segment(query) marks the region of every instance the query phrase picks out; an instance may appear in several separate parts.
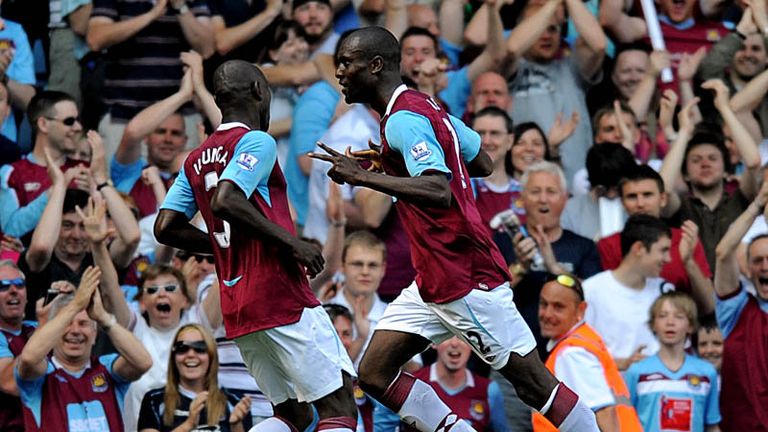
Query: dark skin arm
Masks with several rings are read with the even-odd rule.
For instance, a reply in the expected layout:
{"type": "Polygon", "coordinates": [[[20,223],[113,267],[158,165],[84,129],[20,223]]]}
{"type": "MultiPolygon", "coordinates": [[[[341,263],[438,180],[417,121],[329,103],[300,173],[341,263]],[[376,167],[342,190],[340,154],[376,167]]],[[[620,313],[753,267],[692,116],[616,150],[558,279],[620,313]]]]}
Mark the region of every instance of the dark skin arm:
{"type": "Polygon", "coordinates": [[[475,158],[470,162],[466,166],[470,177],[477,178],[481,178],[489,176],[493,171],[493,162],[491,158],[482,150],[480,150],[475,158]]]}
{"type": "Polygon", "coordinates": [[[436,172],[425,172],[422,176],[412,177],[394,177],[361,168],[357,159],[340,153],[322,143],[317,143],[327,154],[308,153],[311,158],[327,161],[333,165],[328,172],[329,178],[340,184],[347,183],[351,185],[367,187],[396,197],[401,200],[412,203],[432,207],[447,208],[451,205],[452,195],[448,179],[444,173],[436,172]]]}
{"type": "Polygon", "coordinates": [[[176,248],[186,250],[191,252],[211,254],[213,251],[208,235],[190,224],[188,218],[183,213],[167,209],[161,209],[155,223],[154,230],[155,236],[160,243],[176,248]]]}
{"type": "Polygon", "coordinates": [[[231,182],[220,181],[211,200],[211,208],[215,216],[227,221],[234,227],[241,228],[273,244],[278,244],[291,251],[294,258],[307,268],[307,272],[312,278],[323,270],[324,260],[322,250],[313,243],[302,241],[283,228],[264,217],[247,198],[242,190],[231,182]]]}

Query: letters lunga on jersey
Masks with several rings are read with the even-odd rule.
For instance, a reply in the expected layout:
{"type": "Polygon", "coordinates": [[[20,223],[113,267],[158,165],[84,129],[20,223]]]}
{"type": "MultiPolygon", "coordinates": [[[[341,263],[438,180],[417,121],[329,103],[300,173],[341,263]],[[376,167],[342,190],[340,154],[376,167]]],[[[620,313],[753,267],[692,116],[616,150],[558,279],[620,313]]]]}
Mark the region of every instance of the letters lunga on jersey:
{"type": "Polygon", "coordinates": [[[228,158],[228,152],[223,150],[223,146],[217,146],[219,147],[208,148],[204,150],[198,158],[193,164],[196,174],[200,175],[202,166],[212,163],[218,163],[226,165],[228,158]]]}

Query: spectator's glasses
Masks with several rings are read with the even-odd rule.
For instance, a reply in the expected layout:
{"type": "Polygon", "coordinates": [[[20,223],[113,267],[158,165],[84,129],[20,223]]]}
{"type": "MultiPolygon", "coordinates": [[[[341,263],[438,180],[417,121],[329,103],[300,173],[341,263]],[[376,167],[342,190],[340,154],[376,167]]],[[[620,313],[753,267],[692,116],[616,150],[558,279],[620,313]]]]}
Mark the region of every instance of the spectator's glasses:
{"type": "Polygon", "coordinates": [[[81,124],[81,120],[80,117],[71,116],[61,119],[59,119],[51,117],[44,117],[48,120],[61,122],[64,125],[68,127],[72,127],[76,122],[81,124]]]}
{"type": "Polygon", "coordinates": [[[585,299],[583,289],[581,284],[577,277],[567,274],[561,274],[557,275],[550,275],[547,280],[547,282],[555,281],[559,284],[563,286],[574,290],[578,294],[579,299],[583,301],[585,299]]]}
{"type": "Polygon", "coordinates": [[[204,260],[209,264],[214,264],[215,260],[213,255],[188,254],[184,253],[180,253],[176,255],[179,259],[186,262],[190,257],[194,257],[197,262],[201,264],[204,260]]]}
{"type": "Polygon", "coordinates": [[[14,279],[4,279],[0,280],[0,292],[4,292],[9,290],[11,286],[15,286],[18,290],[26,287],[25,280],[22,278],[16,278],[14,279]]]}
{"type": "Polygon", "coordinates": [[[148,286],[144,288],[144,291],[149,295],[153,295],[157,293],[161,289],[162,289],[167,293],[171,293],[176,291],[179,285],[175,284],[168,284],[170,285],[158,286],[148,286]]]}
{"type": "Polygon", "coordinates": [[[172,350],[174,354],[178,355],[182,355],[187,354],[190,350],[194,350],[198,354],[204,354],[208,352],[207,344],[202,339],[197,341],[177,341],[174,345],[172,350]]]}

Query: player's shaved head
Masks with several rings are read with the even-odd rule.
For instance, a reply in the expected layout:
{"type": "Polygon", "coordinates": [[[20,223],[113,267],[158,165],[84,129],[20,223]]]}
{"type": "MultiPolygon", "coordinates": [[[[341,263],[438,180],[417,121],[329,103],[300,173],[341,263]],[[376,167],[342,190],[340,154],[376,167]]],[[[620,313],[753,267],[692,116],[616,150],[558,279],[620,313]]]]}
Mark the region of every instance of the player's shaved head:
{"type": "Polygon", "coordinates": [[[266,78],[262,72],[257,66],[242,60],[232,60],[226,62],[217,68],[214,74],[213,81],[213,89],[217,104],[221,109],[234,104],[245,103],[251,96],[260,101],[266,99],[269,91],[268,84],[266,78]]]}
{"type": "Polygon", "coordinates": [[[384,65],[383,69],[389,71],[399,71],[400,65],[400,46],[395,36],[386,29],[382,27],[373,26],[371,27],[366,27],[353,31],[346,36],[342,42],[342,47],[341,51],[348,53],[355,53],[367,61],[370,60],[376,56],[380,56],[384,60],[384,65]]]}

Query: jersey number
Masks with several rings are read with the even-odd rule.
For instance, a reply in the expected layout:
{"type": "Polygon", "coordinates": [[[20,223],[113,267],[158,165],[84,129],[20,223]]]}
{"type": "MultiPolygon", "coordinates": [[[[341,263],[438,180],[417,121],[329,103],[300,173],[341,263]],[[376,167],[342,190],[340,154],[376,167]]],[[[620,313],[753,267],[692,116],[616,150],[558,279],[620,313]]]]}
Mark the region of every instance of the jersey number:
{"type": "MultiPolygon", "coordinates": [[[[214,231],[213,233],[214,237],[220,248],[229,248],[230,244],[230,224],[226,221],[222,221],[223,225],[223,231],[214,231]]],[[[212,171],[204,175],[205,187],[206,192],[217,187],[217,184],[219,180],[217,172],[212,171]]]]}

